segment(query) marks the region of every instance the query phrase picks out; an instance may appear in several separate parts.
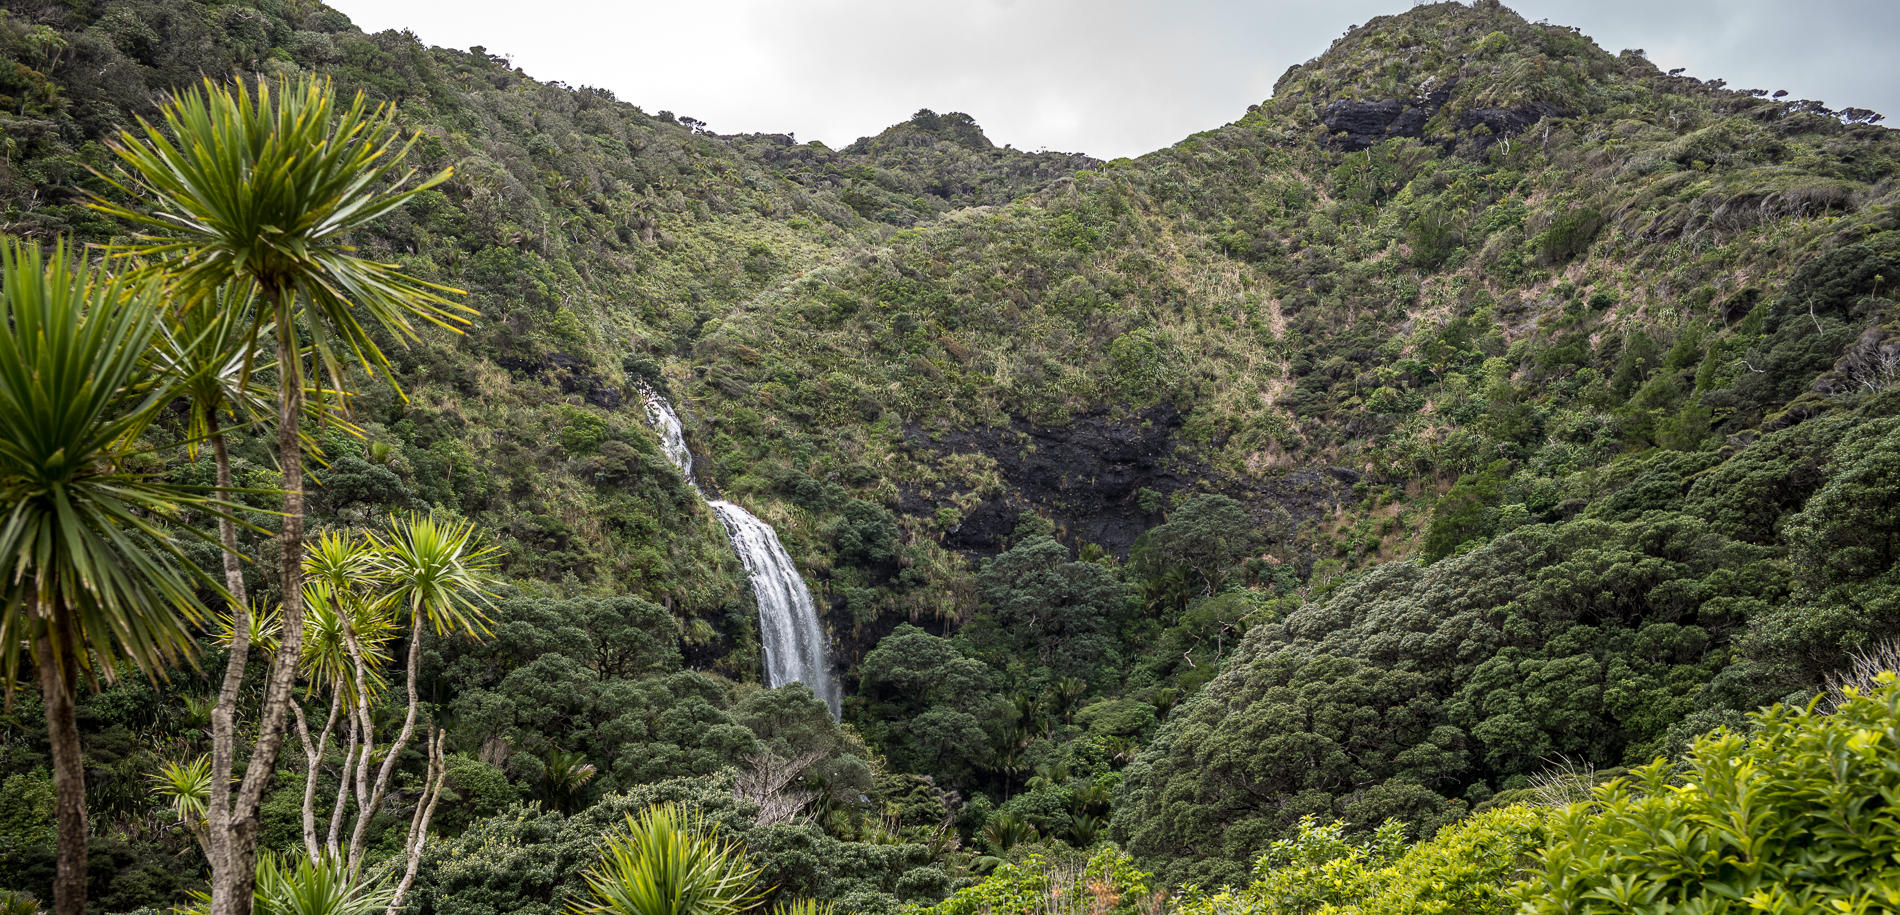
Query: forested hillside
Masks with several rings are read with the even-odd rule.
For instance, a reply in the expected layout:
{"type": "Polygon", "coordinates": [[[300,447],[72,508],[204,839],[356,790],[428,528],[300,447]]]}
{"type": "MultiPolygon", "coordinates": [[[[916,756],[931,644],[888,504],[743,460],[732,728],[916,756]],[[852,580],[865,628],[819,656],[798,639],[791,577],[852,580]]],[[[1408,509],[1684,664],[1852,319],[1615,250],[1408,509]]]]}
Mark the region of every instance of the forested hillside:
{"type": "MultiPolygon", "coordinates": [[[[349,427],[312,424],[311,530],[372,530],[394,511],[432,510],[472,522],[500,562],[487,639],[435,634],[418,646],[418,702],[445,737],[446,793],[407,908],[431,914],[557,913],[581,899],[599,835],[661,801],[700,809],[753,853],[777,899],[832,900],[844,911],[994,911],[1053,877],[1117,888],[1100,910],[1133,911],[1184,885],[1273,887],[1315,860],[1405,871],[1497,843],[1513,862],[1550,844],[1552,771],[1603,779],[1776,723],[1749,715],[1780,700],[1802,707],[1900,632],[1900,139],[1872,112],[1680,76],[1488,1],[1425,5],[1354,28],[1231,122],[1134,160],[995,147],[971,115],[928,110],[838,150],[787,135],[732,134],[592,88],[540,82],[483,49],[426,48],[408,33],[362,34],[339,12],[307,0],[23,0],[0,10],[0,231],[34,243],[126,241],[134,228],[90,203],[138,204],[113,182],[121,133],[191,86],[319,77],[390,108],[415,141],[404,166],[453,175],[351,239],[365,254],[464,293],[474,324],[387,343],[400,392],[357,371],[349,427]],[[641,403],[654,390],[679,407],[701,485],[772,524],[817,597],[845,694],[842,723],[802,685],[763,689],[758,612],[723,530],[664,454],[641,403]]],[[[161,765],[203,754],[224,647],[207,629],[199,662],[157,682],[129,675],[81,694],[96,912],[169,909],[205,880],[191,828],[150,785],[161,765]]],[[[46,712],[26,687],[0,719],[0,886],[49,899],[54,857],[46,712]]],[[[296,855],[307,782],[335,792],[343,768],[288,751],[265,802],[261,845],[296,855]]],[[[194,420],[176,408],[147,432],[140,471],[188,485],[213,482],[212,456],[171,446],[194,420]]],[[[372,860],[396,861],[432,762],[413,746],[369,839],[372,860]]],[[[266,510],[280,505],[272,434],[238,427],[230,445],[239,499],[266,510]]],[[[275,601],[273,519],[239,534],[252,596],[275,601]]],[[[1245,907],[1193,890],[1170,906],[1245,907]]],[[[188,548],[205,569],[219,565],[216,540],[188,548]]],[[[1484,877],[1491,906],[1518,866],[1484,877]]]]}

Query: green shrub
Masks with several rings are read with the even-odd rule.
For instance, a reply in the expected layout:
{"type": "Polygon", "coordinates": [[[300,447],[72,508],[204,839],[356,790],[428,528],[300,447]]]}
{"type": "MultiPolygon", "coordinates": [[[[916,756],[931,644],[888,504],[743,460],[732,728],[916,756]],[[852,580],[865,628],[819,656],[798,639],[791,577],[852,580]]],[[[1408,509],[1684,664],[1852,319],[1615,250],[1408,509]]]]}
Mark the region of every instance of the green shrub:
{"type": "Polygon", "coordinates": [[[1046,913],[1094,913],[1098,915],[1123,915],[1154,910],[1156,900],[1149,888],[1153,876],[1139,870],[1125,853],[1105,847],[1083,861],[1079,859],[1049,861],[1040,854],[1031,854],[1018,863],[1004,863],[979,884],[960,891],[935,906],[910,910],[919,915],[1042,915],[1046,913]]]}
{"type": "Polygon", "coordinates": [[[1321,827],[1311,816],[1303,820],[1295,837],[1276,841],[1255,865],[1255,878],[1248,887],[1207,894],[1190,887],[1178,909],[1178,915],[1307,915],[1500,912],[1511,897],[1512,882],[1547,838],[1549,810],[1519,805],[1489,810],[1442,831],[1432,840],[1406,847],[1399,824],[1391,820],[1362,842],[1347,838],[1343,822],[1321,827]]]}
{"type": "Polygon", "coordinates": [[[1562,265],[1586,251],[1605,224],[1605,218],[1597,208],[1584,207],[1565,212],[1553,218],[1549,225],[1534,240],[1540,262],[1546,265],[1562,265]]]}
{"type": "Polygon", "coordinates": [[[1722,730],[1699,739],[1679,767],[1659,760],[1597,789],[1595,800],[1570,806],[1557,815],[1541,870],[1519,888],[1524,915],[1610,913],[1781,913],[1893,911],[1900,903],[1900,820],[1894,803],[1900,796],[1900,681],[1887,672],[1871,694],[1848,694],[1831,715],[1818,708],[1819,700],[1804,707],[1777,706],[1752,716],[1753,734],[1722,730]]]}
{"type": "Polygon", "coordinates": [[[708,821],[702,812],[667,802],[627,816],[623,827],[603,838],[600,862],[584,873],[593,898],[569,906],[573,915],[733,915],[751,908],[763,897],[758,887],[759,868],[750,864],[744,846],[722,839],[717,823],[708,821]]]}
{"type": "Polygon", "coordinates": [[[560,444],[570,456],[584,456],[594,452],[611,437],[612,431],[605,420],[594,414],[569,405],[562,405],[562,424],[559,434],[560,444]]]}

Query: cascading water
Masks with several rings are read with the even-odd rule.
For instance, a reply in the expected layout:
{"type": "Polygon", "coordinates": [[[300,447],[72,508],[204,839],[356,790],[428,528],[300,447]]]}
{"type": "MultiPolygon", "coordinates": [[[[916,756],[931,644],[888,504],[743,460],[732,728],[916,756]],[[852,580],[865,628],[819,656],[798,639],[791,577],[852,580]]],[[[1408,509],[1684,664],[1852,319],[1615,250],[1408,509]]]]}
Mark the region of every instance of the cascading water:
{"type": "MultiPolygon", "coordinates": [[[[829,707],[835,720],[840,715],[841,691],[831,674],[825,635],[805,582],[772,528],[740,506],[725,500],[705,499],[726,531],[735,551],[748,574],[758,607],[768,687],[777,687],[794,681],[806,683],[829,707]]],[[[706,498],[696,481],[691,454],[679,418],[668,401],[656,391],[642,387],[646,416],[660,435],[663,450],[697,493],[706,498]]]]}

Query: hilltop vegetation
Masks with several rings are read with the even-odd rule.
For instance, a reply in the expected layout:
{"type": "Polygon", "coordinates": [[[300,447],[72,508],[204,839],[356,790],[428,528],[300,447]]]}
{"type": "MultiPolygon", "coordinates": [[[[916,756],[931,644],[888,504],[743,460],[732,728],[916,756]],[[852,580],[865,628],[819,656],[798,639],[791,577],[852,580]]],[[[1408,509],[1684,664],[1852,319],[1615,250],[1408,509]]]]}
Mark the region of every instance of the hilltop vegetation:
{"type": "MultiPolygon", "coordinates": [[[[1527,855],[1561,840],[1595,848],[1632,840],[1616,826],[1524,806],[1553,765],[1635,772],[1644,797],[1660,797],[1651,760],[1691,753],[1701,736],[1785,699],[1797,707],[1900,630],[1900,291],[1900,141],[1870,113],[1682,77],[1490,2],[1429,4],[1355,28],[1234,121],[1135,160],[996,148],[970,115],[927,110],[837,151],[787,135],[719,134],[695,119],[532,78],[482,49],[426,48],[406,33],[364,34],[320,3],[45,2],[0,10],[0,224],[31,241],[124,239],[130,228],[85,205],[113,161],[105,141],[200,75],[251,80],[315,74],[393,107],[419,171],[455,174],[353,239],[365,253],[466,293],[479,322],[390,350],[405,397],[357,372],[353,435],[324,426],[311,526],[361,529],[398,510],[434,508],[472,520],[498,548],[506,581],[488,641],[432,641],[416,685],[449,740],[449,786],[410,906],[426,912],[554,912],[579,899],[595,837],[653,803],[687,801],[744,842],[784,897],[834,899],[853,912],[946,902],[946,913],[1007,908],[1061,881],[1113,887],[1118,911],[1188,882],[1187,909],[1258,911],[1323,865],[1358,875],[1323,905],[1390,911],[1369,887],[1429,882],[1440,862],[1491,855],[1460,904],[1496,910],[1527,855]],[[641,384],[673,398],[707,485],[773,524],[819,596],[847,692],[843,726],[805,689],[761,690],[756,610],[721,530],[662,454],[640,408],[641,384]],[[736,781],[793,760],[800,818],[766,823],[736,781]]],[[[170,907],[200,880],[193,845],[146,788],[158,762],[200,752],[211,680],[192,670],[156,686],[125,679],[82,699],[99,911],[170,907]]],[[[52,860],[43,713],[25,697],[1,722],[0,883],[45,896],[52,860]]],[[[236,429],[230,450],[244,501],[273,508],[277,468],[267,433],[236,429]]],[[[264,846],[296,847],[302,768],[281,773],[265,809],[264,846]]],[[[148,470],[184,484],[213,480],[211,458],[160,450],[182,415],[152,433],[148,470]]],[[[379,820],[376,857],[397,854],[408,812],[379,820]]],[[[271,561],[269,530],[241,533],[244,553],[271,561]]],[[[1609,870],[1539,877],[1569,893],[1609,870]]],[[[1590,816],[1650,802],[1606,794],[1590,816]]]]}

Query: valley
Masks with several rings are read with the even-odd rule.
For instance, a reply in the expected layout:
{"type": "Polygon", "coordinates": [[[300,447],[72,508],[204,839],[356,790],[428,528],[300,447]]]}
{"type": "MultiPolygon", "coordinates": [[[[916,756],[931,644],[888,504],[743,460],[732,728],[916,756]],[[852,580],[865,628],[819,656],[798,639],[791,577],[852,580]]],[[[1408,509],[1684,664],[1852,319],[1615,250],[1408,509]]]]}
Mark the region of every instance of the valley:
{"type": "MultiPolygon", "coordinates": [[[[69,239],[96,257],[160,230],[125,217],[158,207],[122,152],[177,99],[231,85],[315,86],[383,108],[421,185],[347,237],[348,252],[415,278],[469,317],[362,331],[388,364],[297,353],[348,417],[299,415],[309,484],[301,513],[286,508],[283,440],[270,413],[231,420],[225,477],[184,400],[159,404],[105,465],[228,500],[136,513],[203,577],[191,600],[230,611],[223,558],[262,614],[284,603],[284,519],[341,539],[386,535],[394,518],[452,518],[493,552],[470,627],[394,620],[383,687],[289,673],[300,728],[359,690],[384,702],[322,747],[290,740],[258,795],[256,843],[287,861],[317,854],[308,794],[360,812],[370,874],[414,881],[389,915],[551,915],[588,910],[601,837],[664,808],[744,846],[766,907],[843,913],[1719,911],[1709,886],[1785,891],[1773,912],[1892,904],[1893,866],[1823,860],[1833,822],[1880,858],[1900,842],[1872,798],[1892,788],[1900,579],[1900,140],[1875,113],[1685,77],[1489,1],[1423,4],[1355,27],[1234,119],[1135,160],[997,147],[970,114],[930,111],[836,150],[781,134],[723,134],[599,89],[540,82],[485,51],[426,47],[407,33],[366,34],[320,2],[24,1],[0,10],[0,223],[27,247],[69,239]],[[1747,835],[1656,833],[1657,823],[1715,823],[1755,796],[1722,761],[1746,759],[1761,776],[1763,857],[1734,873],[1708,863],[1747,835]],[[354,736],[396,729],[404,707],[427,738],[387,758],[388,804],[352,800],[354,736]],[[1647,881],[1677,909],[1602,902],[1648,848],[1701,842],[1647,881]],[[210,531],[221,511],[241,514],[227,550],[210,531]]],[[[123,664],[74,692],[90,823],[87,912],[169,911],[211,884],[196,815],[154,787],[154,771],[212,754],[218,707],[255,730],[269,702],[262,650],[217,703],[233,638],[210,611],[156,676],[123,664]]],[[[56,747],[29,656],[0,722],[0,887],[54,912],[56,747]]],[[[2,634],[27,644],[27,590],[13,584],[2,634]]],[[[263,354],[256,371],[282,394],[282,357],[263,354]]]]}

